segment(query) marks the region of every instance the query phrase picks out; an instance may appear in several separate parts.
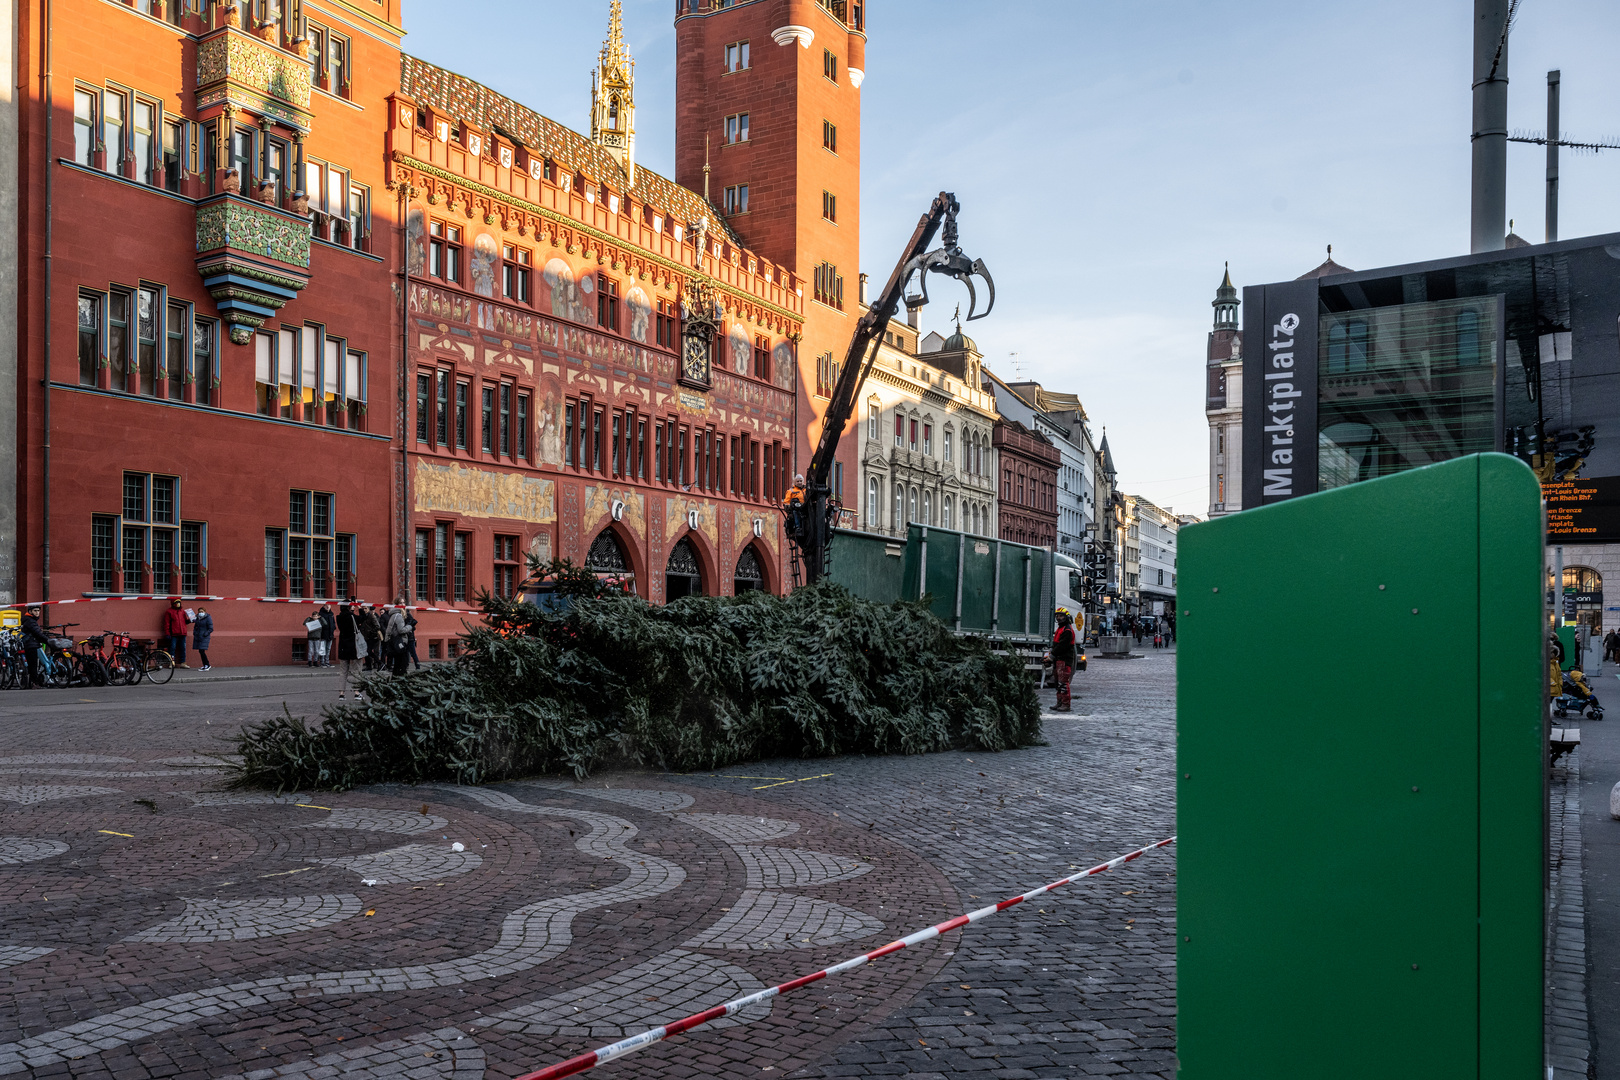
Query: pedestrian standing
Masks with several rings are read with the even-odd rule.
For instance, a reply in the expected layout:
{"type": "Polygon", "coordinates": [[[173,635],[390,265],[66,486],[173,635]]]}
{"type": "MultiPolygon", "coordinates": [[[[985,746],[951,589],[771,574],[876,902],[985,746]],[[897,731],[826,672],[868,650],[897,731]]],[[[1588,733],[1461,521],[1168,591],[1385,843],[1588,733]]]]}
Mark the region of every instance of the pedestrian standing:
{"type": "Polygon", "coordinates": [[[1053,639],[1053,656],[1056,697],[1055,711],[1071,711],[1071,686],[1073,667],[1075,660],[1075,633],[1068,609],[1060,608],[1055,612],[1058,626],[1053,639]]]}
{"type": "MultiPolygon", "coordinates": [[[[360,621],[351,604],[342,605],[335,622],[338,664],[340,668],[340,699],[345,698],[350,684],[357,672],[357,664],[367,656],[366,642],[360,626],[360,621]]],[[[364,701],[363,693],[356,687],[356,700],[364,701]]]]}
{"type": "Polygon", "coordinates": [[[332,661],[331,653],[335,630],[335,619],[334,614],[329,604],[323,604],[318,613],[319,618],[322,624],[320,646],[320,659],[323,666],[332,666],[332,661]]]}
{"type": "Polygon", "coordinates": [[[36,606],[28,609],[22,617],[20,631],[25,646],[30,689],[43,684],[40,675],[41,648],[50,648],[50,638],[41,625],[42,609],[36,606]]]}
{"type": "Polygon", "coordinates": [[[418,621],[408,607],[404,608],[407,628],[407,653],[410,663],[414,665],[414,670],[418,670],[422,667],[417,653],[416,629],[418,625],[418,621]]]}
{"type": "Polygon", "coordinates": [[[177,668],[188,668],[186,661],[186,648],[187,626],[185,614],[180,598],[171,599],[170,607],[163,612],[161,630],[166,642],[166,646],[177,668]]]}
{"type": "Polygon", "coordinates": [[[384,661],[380,642],[381,626],[371,604],[362,604],[357,615],[357,624],[367,647],[364,657],[364,670],[381,670],[384,661]]]}
{"type": "Polygon", "coordinates": [[[1153,647],[1157,650],[1162,648],[1163,644],[1163,636],[1161,631],[1155,631],[1153,639],[1153,647]]]}
{"type": "Polygon", "coordinates": [[[200,671],[209,671],[211,667],[207,651],[210,646],[213,629],[213,620],[206,608],[199,606],[196,610],[195,618],[192,627],[193,648],[197,651],[201,662],[200,671]]]}
{"type": "Polygon", "coordinates": [[[317,611],[301,621],[306,633],[307,644],[306,653],[306,666],[311,667],[319,666],[319,660],[322,624],[317,611]]]}
{"type": "Polygon", "coordinates": [[[385,641],[385,648],[392,675],[402,676],[406,673],[408,657],[408,632],[403,609],[406,601],[402,597],[397,605],[389,612],[383,634],[385,641]]]}

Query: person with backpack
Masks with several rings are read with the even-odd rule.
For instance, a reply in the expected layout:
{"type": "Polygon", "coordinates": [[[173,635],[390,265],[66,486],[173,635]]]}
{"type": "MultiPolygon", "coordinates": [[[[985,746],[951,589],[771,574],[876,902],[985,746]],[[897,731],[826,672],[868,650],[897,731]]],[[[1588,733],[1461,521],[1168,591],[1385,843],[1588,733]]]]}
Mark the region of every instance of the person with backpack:
{"type": "Polygon", "coordinates": [[[1052,650],[1056,696],[1054,711],[1071,711],[1071,683],[1076,650],[1075,633],[1071,616],[1067,609],[1059,607],[1056,612],[1057,628],[1054,634],[1052,650]]]}
{"type": "Polygon", "coordinates": [[[371,604],[359,604],[356,617],[358,628],[367,648],[364,654],[364,670],[371,671],[383,668],[384,660],[381,645],[381,626],[371,604]]]}
{"type": "Polygon", "coordinates": [[[321,622],[320,641],[320,666],[332,667],[332,650],[335,628],[335,617],[330,604],[323,604],[316,615],[321,622]]]}
{"type": "Polygon", "coordinates": [[[407,671],[409,644],[408,640],[409,632],[404,610],[406,601],[402,597],[388,615],[383,632],[386,653],[391,673],[396,676],[403,676],[407,671]]]}

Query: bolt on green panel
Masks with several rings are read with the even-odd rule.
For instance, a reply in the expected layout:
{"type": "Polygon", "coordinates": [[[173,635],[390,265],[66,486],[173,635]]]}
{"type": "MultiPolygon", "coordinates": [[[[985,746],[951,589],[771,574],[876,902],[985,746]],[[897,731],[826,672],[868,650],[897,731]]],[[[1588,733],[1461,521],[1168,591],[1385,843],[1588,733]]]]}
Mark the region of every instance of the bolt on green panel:
{"type": "Polygon", "coordinates": [[[1523,1078],[1541,1069],[1544,827],[1542,518],[1539,487],[1527,466],[1506,455],[1484,453],[1184,528],[1181,535],[1178,640],[1178,1056],[1184,1080],[1364,1080],[1369,1077],[1523,1078]]]}

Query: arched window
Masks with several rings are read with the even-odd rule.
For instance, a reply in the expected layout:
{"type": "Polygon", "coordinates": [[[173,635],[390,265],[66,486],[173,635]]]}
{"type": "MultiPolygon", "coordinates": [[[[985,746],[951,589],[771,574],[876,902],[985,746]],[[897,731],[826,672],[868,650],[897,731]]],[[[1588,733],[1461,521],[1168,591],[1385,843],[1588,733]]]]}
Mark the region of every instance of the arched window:
{"type": "Polygon", "coordinates": [[[905,499],[905,486],[897,478],[893,483],[893,512],[891,522],[891,529],[897,532],[903,530],[905,515],[904,503],[905,499]]]}
{"type": "Polygon", "coordinates": [[[922,515],[921,520],[923,524],[928,525],[934,524],[932,513],[932,506],[931,491],[925,489],[922,493],[922,515]]]}
{"type": "Polygon", "coordinates": [[[953,528],[952,519],[952,497],[946,494],[943,499],[942,506],[941,524],[943,528],[949,529],[953,528]]]}
{"type": "Polygon", "coordinates": [[[607,126],[608,130],[618,130],[619,126],[619,99],[615,96],[610,98],[609,103],[607,126]]]}
{"type": "Polygon", "coordinates": [[[918,521],[918,489],[912,486],[909,491],[907,523],[913,523],[918,521]]]}
{"type": "Polygon", "coordinates": [[[880,506],[880,484],[878,478],[869,478],[866,513],[868,529],[881,527],[880,506]]]}
{"type": "Polygon", "coordinates": [[[671,550],[666,567],[666,601],[671,601],[690,595],[704,595],[701,565],[689,539],[683,537],[671,550]]]}
{"type": "Polygon", "coordinates": [[[586,569],[599,573],[628,573],[629,565],[617,536],[611,528],[606,528],[596,537],[588,551],[585,562],[586,569]]]}
{"type": "Polygon", "coordinates": [[[740,595],[749,591],[763,590],[765,586],[764,575],[754,545],[750,545],[744,548],[739,556],[734,573],[734,595],[740,595]]]}

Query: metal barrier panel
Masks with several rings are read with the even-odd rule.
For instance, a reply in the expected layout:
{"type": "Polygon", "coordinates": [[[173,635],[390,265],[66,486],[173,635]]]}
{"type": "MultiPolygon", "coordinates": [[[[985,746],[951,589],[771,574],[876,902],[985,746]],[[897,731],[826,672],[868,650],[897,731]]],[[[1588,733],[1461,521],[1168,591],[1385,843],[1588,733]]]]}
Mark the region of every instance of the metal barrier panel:
{"type": "Polygon", "coordinates": [[[1541,1070],[1545,775],[1542,520],[1539,486],[1527,466],[1506,455],[1485,453],[1190,526],[1181,532],[1178,647],[1178,1055],[1182,1080],[1280,1080],[1385,1077],[1524,1078],[1541,1070]]]}
{"type": "Polygon", "coordinates": [[[902,597],[902,566],[904,557],[905,541],[896,538],[850,530],[835,530],[829,565],[828,579],[847,588],[857,596],[880,603],[889,603],[902,597]]]}

